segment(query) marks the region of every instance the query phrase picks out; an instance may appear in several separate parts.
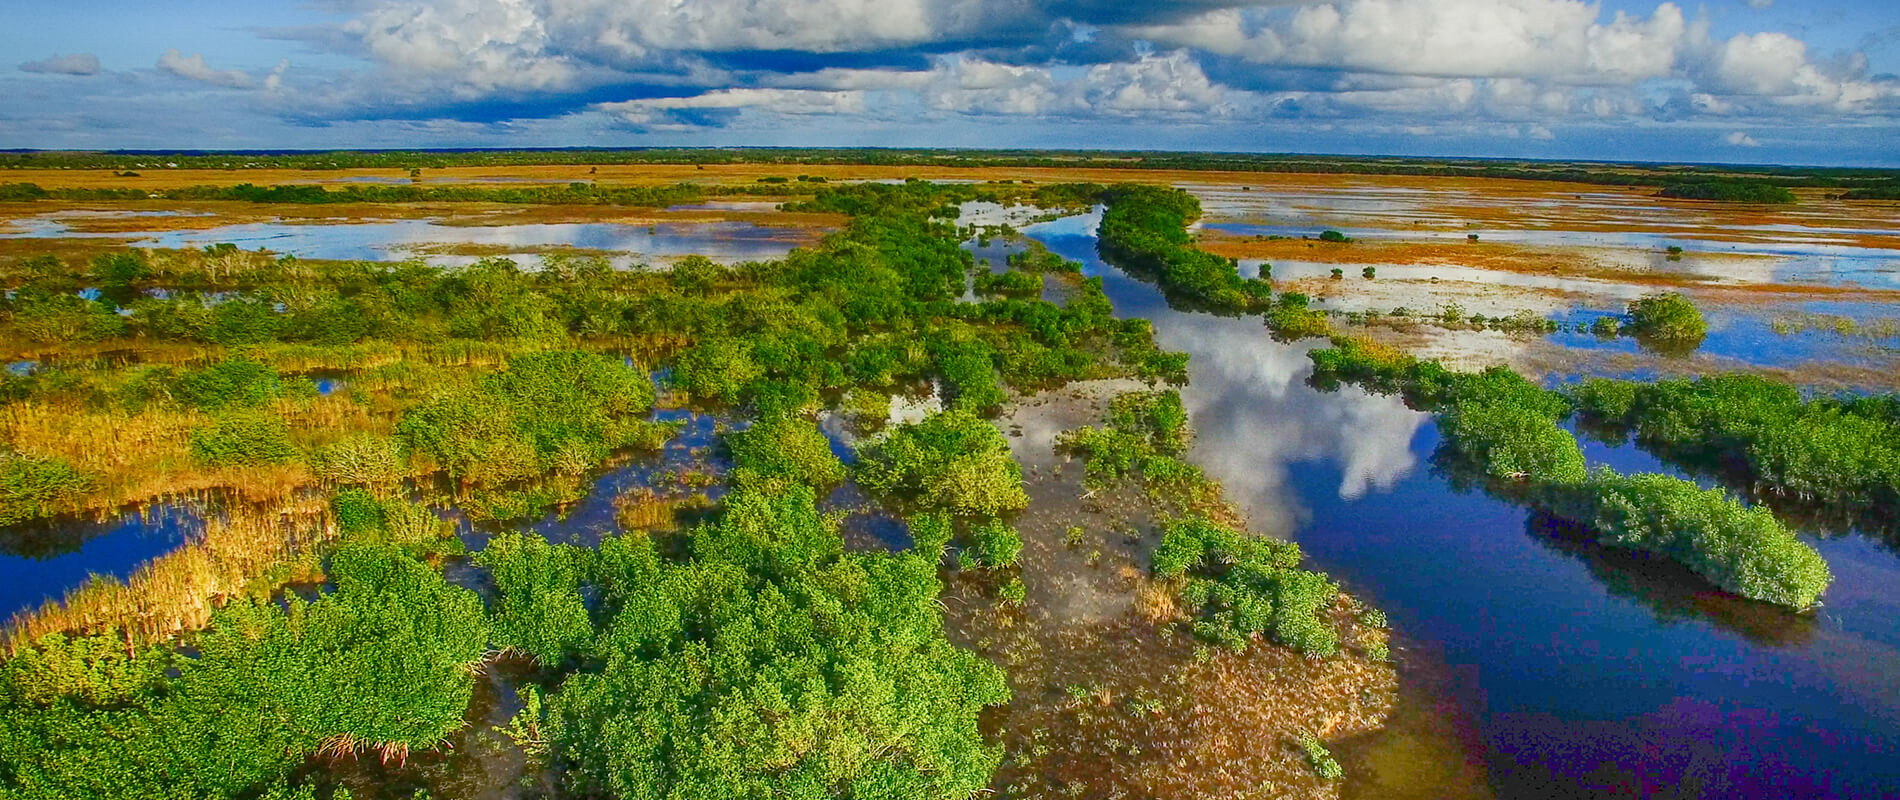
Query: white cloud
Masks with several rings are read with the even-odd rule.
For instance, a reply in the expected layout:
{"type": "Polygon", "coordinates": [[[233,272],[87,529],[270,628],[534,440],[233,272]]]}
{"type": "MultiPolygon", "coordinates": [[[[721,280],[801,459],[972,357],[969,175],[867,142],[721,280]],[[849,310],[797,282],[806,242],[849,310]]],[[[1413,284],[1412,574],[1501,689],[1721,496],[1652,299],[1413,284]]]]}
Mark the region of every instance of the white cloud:
{"type": "Polygon", "coordinates": [[[89,53],[76,53],[65,55],[55,55],[43,60],[26,62],[19,65],[20,70],[31,73],[58,74],[81,76],[89,76],[97,74],[101,71],[101,63],[96,55],[89,53]]]}
{"type": "Polygon", "coordinates": [[[1765,9],[1772,6],[1774,0],[1744,0],[1749,7],[1756,9],[1765,9]]]}
{"type": "Polygon", "coordinates": [[[1730,146],[1743,147],[1759,147],[1761,143],[1747,133],[1742,131],[1736,131],[1730,133],[1724,137],[1723,141],[1730,146]]]}
{"type": "Polygon", "coordinates": [[[594,109],[612,114],[634,127],[656,130],[675,130],[699,127],[696,123],[676,112],[706,111],[723,112],[754,110],[777,114],[802,115],[852,115],[866,113],[865,93],[861,91],[829,91],[794,89],[738,88],[719,90],[691,97],[654,98],[599,104],[594,109]]]}
{"type": "Polygon", "coordinates": [[[1667,74],[1673,65],[1676,48],[1690,28],[1678,6],[1662,2],[1647,19],[1619,13],[1603,22],[1598,5],[1574,0],[1444,0],[1428,3],[1411,0],[1344,0],[1302,7],[1285,18],[1236,9],[1219,10],[1179,24],[1129,27],[1132,35],[1261,63],[1438,77],[1542,77],[1587,84],[1627,84],[1667,74]]]}
{"type": "Polygon", "coordinates": [[[158,59],[157,68],[162,71],[185,79],[220,87],[246,89],[256,87],[257,81],[248,74],[239,70],[218,70],[209,66],[201,54],[182,56],[178,50],[171,49],[158,59]]]}

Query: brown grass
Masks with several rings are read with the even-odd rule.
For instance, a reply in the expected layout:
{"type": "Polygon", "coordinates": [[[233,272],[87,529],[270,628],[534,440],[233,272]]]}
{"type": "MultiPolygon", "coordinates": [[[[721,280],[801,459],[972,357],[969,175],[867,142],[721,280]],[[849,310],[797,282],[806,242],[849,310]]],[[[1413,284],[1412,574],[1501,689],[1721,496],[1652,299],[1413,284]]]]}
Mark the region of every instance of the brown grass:
{"type": "Polygon", "coordinates": [[[316,547],[336,536],[327,505],[321,498],[290,501],[271,508],[238,507],[227,519],[210,519],[201,537],[144,565],[124,581],[97,575],[56,601],[49,601],[38,609],[19,612],[6,624],[5,641],[8,649],[51,633],[115,633],[126,640],[128,648],[165,641],[181,632],[203,628],[215,608],[240,596],[265,596],[287,582],[321,578],[314,557],[316,547]]]}

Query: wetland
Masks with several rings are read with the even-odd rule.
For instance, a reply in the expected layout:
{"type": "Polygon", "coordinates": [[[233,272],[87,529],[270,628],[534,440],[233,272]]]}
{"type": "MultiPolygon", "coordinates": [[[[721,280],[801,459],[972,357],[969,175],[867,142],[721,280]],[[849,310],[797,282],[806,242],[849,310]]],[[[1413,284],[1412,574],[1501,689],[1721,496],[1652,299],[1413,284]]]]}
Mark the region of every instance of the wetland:
{"type": "MultiPolygon", "coordinates": [[[[328,206],[132,199],[8,202],[0,228],[7,371],[0,373],[0,611],[10,614],[0,681],[0,784],[9,796],[458,798],[690,796],[1069,797],[1900,797],[1900,545],[1900,376],[1900,206],[1797,189],[1793,206],[1744,206],[1657,197],[1654,187],[1472,177],[805,163],[443,167],[422,185],[481,193],[516,184],[742,187],[745,197],[590,206],[437,199],[328,206]],[[1683,303],[1693,330],[1661,329],[1644,302],[1683,303]]],[[[397,169],[306,175],[179,169],[123,181],[46,169],[16,179],[53,189],[393,185],[397,169]]]]}

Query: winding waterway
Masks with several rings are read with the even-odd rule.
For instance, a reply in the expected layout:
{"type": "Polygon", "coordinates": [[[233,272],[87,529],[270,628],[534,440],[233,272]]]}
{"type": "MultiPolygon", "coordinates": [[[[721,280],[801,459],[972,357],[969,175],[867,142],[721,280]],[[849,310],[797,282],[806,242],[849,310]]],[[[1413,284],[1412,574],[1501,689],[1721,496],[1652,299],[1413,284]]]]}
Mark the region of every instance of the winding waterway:
{"type": "MultiPolygon", "coordinates": [[[[1161,346],[1192,354],[1184,397],[1198,433],[1192,457],[1248,511],[1257,529],[1292,538],[1349,590],[1385,609],[1404,643],[1397,655],[1407,689],[1393,728],[1346,748],[1348,796],[1373,798],[1470,796],[1533,797],[1900,797],[1900,597],[1900,556],[1863,537],[1813,540],[1837,576],[1819,612],[1803,616],[1723,595],[1680,567],[1571,540],[1542,528],[1522,508],[1479,493],[1461,493],[1429,464],[1439,436],[1429,416],[1352,388],[1324,394],[1308,386],[1310,344],[1276,344],[1256,317],[1229,318],[1170,310],[1158,292],[1099,259],[1091,214],[1030,227],[1024,232],[1102,279],[1119,314],[1151,319],[1161,346]]],[[[1586,449],[1591,461],[1629,469],[1668,470],[1630,447],[1586,449]]]]}

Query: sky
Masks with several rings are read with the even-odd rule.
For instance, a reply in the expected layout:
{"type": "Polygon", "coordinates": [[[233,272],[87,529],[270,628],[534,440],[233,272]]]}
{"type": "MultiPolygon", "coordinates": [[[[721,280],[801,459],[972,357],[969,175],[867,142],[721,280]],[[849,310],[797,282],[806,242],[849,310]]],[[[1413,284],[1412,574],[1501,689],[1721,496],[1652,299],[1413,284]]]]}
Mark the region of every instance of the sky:
{"type": "Polygon", "coordinates": [[[1900,167],[1900,0],[1711,0],[1696,4],[1639,0],[1174,0],[315,0],[300,3],[119,0],[13,0],[0,43],[0,149],[263,149],[440,147],[815,146],[1104,148],[1878,166],[1900,167]]]}

